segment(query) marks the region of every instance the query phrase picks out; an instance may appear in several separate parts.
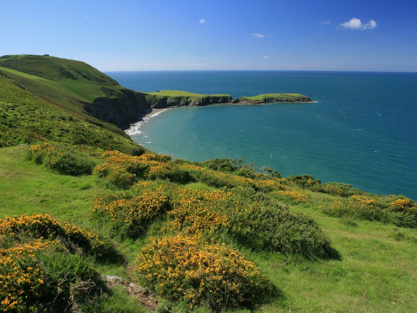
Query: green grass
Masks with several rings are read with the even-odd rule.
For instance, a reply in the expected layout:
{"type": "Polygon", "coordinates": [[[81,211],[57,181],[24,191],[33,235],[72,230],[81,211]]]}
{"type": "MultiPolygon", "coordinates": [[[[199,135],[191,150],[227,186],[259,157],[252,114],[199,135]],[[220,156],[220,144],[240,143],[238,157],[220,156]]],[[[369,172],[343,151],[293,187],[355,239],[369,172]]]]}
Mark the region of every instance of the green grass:
{"type": "Polygon", "coordinates": [[[144,93],[146,94],[165,97],[183,97],[198,98],[202,98],[208,96],[226,97],[230,95],[226,94],[211,94],[207,95],[203,94],[193,93],[185,91],[173,90],[161,90],[163,91],[151,92],[144,93]]]}
{"type": "MultiPolygon", "coordinates": [[[[278,253],[268,252],[257,252],[240,248],[246,257],[256,263],[273,283],[278,286],[283,294],[282,298],[273,303],[263,305],[255,311],[263,312],[412,312],[417,304],[417,286],[415,282],[417,275],[415,264],[417,256],[417,230],[397,227],[369,221],[353,220],[348,223],[343,219],[330,217],[320,212],[314,207],[321,201],[319,197],[313,207],[307,204],[291,206],[293,211],[306,213],[317,221],[320,227],[331,240],[333,247],[342,255],[342,260],[321,260],[311,261],[295,256],[284,256],[278,253]]],[[[2,200],[1,217],[34,213],[47,213],[58,219],[74,223],[80,226],[92,228],[98,227],[93,220],[88,219],[92,199],[107,190],[106,186],[94,175],[77,177],[65,176],[54,173],[25,159],[27,146],[0,148],[0,196],[2,200]]],[[[112,274],[134,279],[129,268],[135,261],[136,257],[147,238],[141,238],[137,240],[127,240],[117,243],[118,247],[127,257],[129,263],[128,267],[117,265],[100,265],[96,268],[103,274],[112,274]]],[[[213,188],[198,182],[186,185],[192,190],[212,190],[213,188]]],[[[117,299],[123,298],[128,308],[136,301],[117,291],[117,299]]],[[[155,224],[148,235],[156,235],[159,231],[159,226],[155,224]]],[[[113,305],[119,300],[105,299],[113,305]]],[[[323,198],[335,197],[325,194],[323,198]]],[[[137,308],[138,313],[143,308],[137,308]]],[[[99,232],[106,232],[102,228],[99,232]]]]}
{"type": "Polygon", "coordinates": [[[185,91],[173,90],[165,90],[149,93],[144,93],[147,101],[153,107],[164,107],[174,105],[178,106],[194,104],[195,105],[203,105],[220,103],[224,103],[228,102],[232,100],[232,96],[225,94],[212,94],[208,95],[193,93],[185,91]]]}
{"type": "MultiPolygon", "coordinates": [[[[396,231],[395,227],[364,221],[356,221],[357,227],[343,225],[340,219],[325,216],[312,209],[296,208],[297,211],[306,212],[316,220],[324,231],[330,238],[334,246],[344,258],[340,261],[324,261],[310,262],[300,259],[283,260],[280,255],[257,255],[252,253],[250,257],[262,268],[266,269],[268,277],[281,286],[286,299],[282,302],[268,308],[265,312],[399,312],[412,312],[417,302],[417,287],[414,283],[416,276],[416,269],[413,261],[417,256],[417,250],[414,243],[409,241],[397,241],[391,235],[396,231]]],[[[417,233],[413,230],[402,230],[415,237],[417,233]]]]}
{"type": "Polygon", "coordinates": [[[308,97],[304,95],[295,93],[273,93],[271,94],[265,94],[249,97],[240,97],[239,100],[243,102],[243,101],[256,102],[275,102],[273,101],[282,102],[288,102],[295,101],[293,102],[302,101],[308,101],[308,97]]]}
{"type": "Polygon", "coordinates": [[[60,175],[52,172],[45,168],[27,160],[26,161],[27,146],[0,148],[0,192],[2,200],[1,211],[1,218],[23,214],[42,213],[50,214],[53,217],[82,226],[86,226],[91,225],[87,218],[91,209],[91,199],[96,195],[106,190],[103,184],[95,177],[91,175],[77,177],[60,175]]]}
{"type": "Polygon", "coordinates": [[[13,80],[28,91],[44,99],[74,116],[84,120],[89,123],[98,124],[108,130],[123,135],[122,131],[114,125],[99,120],[85,113],[84,109],[85,103],[91,103],[96,99],[101,97],[120,98],[124,97],[122,90],[126,90],[114,80],[90,66],[82,62],[52,57],[23,55],[15,56],[4,56],[0,58],[0,74],[2,73],[13,80]]]}
{"type": "Polygon", "coordinates": [[[138,146],[130,138],[119,129],[113,125],[107,128],[104,125],[108,123],[101,122],[96,125],[81,117],[75,115],[62,108],[58,107],[51,103],[21,87],[12,80],[0,74],[0,146],[8,146],[29,143],[33,143],[39,141],[55,141],[67,144],[81,144],[99,147],[103,149],[111,149],[115,148],[127,152],[138,146]]]}

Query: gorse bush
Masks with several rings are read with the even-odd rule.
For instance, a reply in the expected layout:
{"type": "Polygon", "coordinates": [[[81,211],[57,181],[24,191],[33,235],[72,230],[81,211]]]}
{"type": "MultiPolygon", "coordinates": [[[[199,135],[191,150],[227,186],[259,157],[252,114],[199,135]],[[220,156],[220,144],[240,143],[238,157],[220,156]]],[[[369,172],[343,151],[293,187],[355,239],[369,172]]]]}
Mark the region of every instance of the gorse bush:
{"type": "Polygon", "coordinates": [[[336,257],[335,251],[331,247],[329,241],[313,220],[303,215],[292,213],[286,208],[276,202],[269,200],[262,195],[243,188],[239,188],[232,191],[195,191],[184,189],[178,189],[173,195],[171,201],[172,210],[168,212],[168,221],[163,230],[169,232],[181,232],[188,235],[203,235],[211,239],[223,234],[242,245],[257,250],[265,250],[276,251],[286,254],[300,254],[310,258],[327,258],[336,257]]]}
{"type": "Polygon", "coordinates": [[[214,311],[219,311],[229,308],[250,307],[268,300],[274,292],[274,287],[255,265],[241,256],[238,252],[223,244],[207,243],[198,238],[179,235],[176,236],[152,239],[149,244],[144,247],[138,258],[136,267],[142,281],[149,286],[159,295],[175,301],[183,301],[187,303],[190,309],[198,305],[205,306],[214,311]]]}
{"type": "Polygon", "coordinates": [[[417,228],[417,203],[411,199],[407,198],[401,196],[397,199],[391,202],[389,206],[389,209],[393,217],[394,223],[398,226],[402,226],[406,227],[417,228]]]}
{"type": "Polygon", "coordinates": [[[7,248],[1,247],[0,252],[0,309],[4,312],[24,312],[32,304],[37,304],[42,294],[42,290],[44,283],[44,272],[40,267],[34,254],[39,250],[43,250],[51,243],[40,240],[34,240],[27,243],[15,245],[7,248]]]}
{"type": "Polygon", "coordinates": [[[3,311],[14,312],[44,312],[67,311],[79,309],[80,305],[91,300],[103,287],[99,273],[95,270],[90,258],[84,257],[89,254],[99,260],[112,252],[112,246],[103,242],[93,233],[84,231],[73,225],[65,223],[60,223],[46,215],[32,214],[34,215],[9,218],[0,220],[0,294],[1,300],[0,307],[3,311]]]}
{"type": "Polygon", "coordinates": [[[359,189],[355,188],[351,185],[342,183],[334,182],[329,182],[324,184],[323,185],[319,179],[316,179],[309,175],[297,175],[293,176],[287,177],[287,180],[302,188],[310,189],[311,191],[324,193],[336,196],[345,197],[349,197],[353,195],[361,195],[364,193],[359,189]]]}
{"type": "Polygon", "coordinates": [[[153,222],[164,214],[167,210],[169,206],[167,194],[155,191],[135,196],[122,193],[117,194],[113,193],[96,199],[93,205],[93,215],[100,219],[101,222],[110,226],[112,233],[133,238],[144,234],[151,224],[153,222]]]}
{"type": "Polygon", "coordinates": [[[332,248],[328,239],[320,229],[315,221],[305,215],[292,213],[288,209],[277,203],[265,201],[264,203],[253,203],[241,206],[237,204],[229,206],[228,212],[229,226],[227,232],[233,238],[240,244],[256,250],[267,250],[280,252],[285,255],[298,254],[302,255],[308,258],[339,258],[337,252],[332,248]]]}
{"type": "Polygon", "coordinates": [[[281,198],[285,200],[287,200],[294,203],[304,203],[308,201],[309,197],[309,196],[306,192],[290,190],[283,190],[278,192],[279,198],[281,198]]]}
{"type": "Polygon", "coordinates": [[[171,157],[162,155],[142,153],[140,156],[131,156],[115,151],[107,151],[103,154],[104,162],[96,167],[95,170],[98,176],[106,179],[119,188],[127,189],[129,188],[140,179],[149,179],[153,180],[160,179],[167,179],[171,181],[182,183],[186,183],[192,180],[192,178],[188,172],[182,170],[172,162],[170,162],[171,157]]]}
{"type": "Polygon", "coordinates": [[[23,215],[19,217],[9,217],[5,219],[0,219],[0,234],[18,241],[22,238],[28,237],[33,238],[44,238],[50,240],[58,239],[70,252],[81,252],[94,257],[98,260],[103,261],[114,259],[115,250],[112,244],[93,233],[82,229],[72,224],[57,221],[46,214],[33,214],[31,215],[23,215]]]}
{"type": "Polygon", "coordinates": [[[229,174],[209,169],[196,165],[185,164],[180,166],[181,169],[188,171],[193,178],[197,181],[203,182],[205,184],[212,187],[219,188],[225,187],[228,188],[233,188],[243,186],[251,187],[253,190],[268,192],[275,190],[279,190],[284,188],[282,179],[272,177],[265,174],[257,174],[254,178],[238,175],[239,171],[236,172],[237,175],[229,174]]]}
{"type": "Polygon", "coordinates": [[[394,200],[381,197],[362,195],[353,195],[348,198],[340,198],[336,201],[331,201],[328,205],[318,207],[322,212],[328,215],[336,217],[350,217],[373,221],[379,221],[385,223],[390,223],[397,226],[413,228],[417,228],[417,207],[415,202],[410,199],[403,197],[394,197],[394,200]]]}
{"type": "Polygon", "coordinates": [[[39,164],[44,164],[48,168],[61,174],[66,175],[78,176],[81,175],[87,175],[91,174],[95,164],[94,160],[87,155],[74,150],[70,151],[55,144],[47,143],[43,143],[45,144],[33,145],[28,149],[28,158],[39,164]]]}

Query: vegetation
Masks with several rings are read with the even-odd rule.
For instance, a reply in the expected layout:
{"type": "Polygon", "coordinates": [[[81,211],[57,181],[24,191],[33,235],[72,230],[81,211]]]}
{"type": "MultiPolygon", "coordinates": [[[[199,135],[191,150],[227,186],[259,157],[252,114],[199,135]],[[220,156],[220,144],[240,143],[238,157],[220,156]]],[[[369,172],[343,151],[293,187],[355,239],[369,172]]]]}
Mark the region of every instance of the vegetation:
{"type": "Polygon", "coordinates": [[[242,97],[238,98],[239,102],[259,103],[280,102],[310,102],[311,100],[310,98],[306,96],[301,94],[289,93],[283,93],[281,94],[275,93],[271,94],[265,94],[249,97],[242,97]]]}
{"type": "Polygon", "coordinates": [[[307,175],[282,178],[279,172],[268,168],[258,171],[241,160],[215,159],[200,163],[178,160],[143,149],[114,129],[94,124],[74,107],[58,106],[21,87],[12,76],[25,78],[33,90],[65,80],[97,82],[102,78],[104,86],[119,86],[89,68],[51,58],[51,62],[38,63],[33,57],[3,57],[0,79],[0,196],[2,200],[0,211],[0,309],[6,312],[145,312],[152,309],[161,312],[232,312],[412,312],[417,304],[417,296],[415,260],[417,256],[417,203],[403,196],[381,196],[367,193],[345,184],[326,183],[307,175]],[[117,285],[102,275],[116,275],[122,277],[117,285]],[[142,292],[132,290],[133,282],[147,289],[142,292]]]}
{"type": "Polygon", "coordinates": [[[214,94],[206,95],[175,90],[165,90],[149,93],[144,93],[147,101],[152,107],[182,106],[189,105],[204,105],[222,103],[227,103],[232,101],[232,96],[225,94],[214,94]]]}

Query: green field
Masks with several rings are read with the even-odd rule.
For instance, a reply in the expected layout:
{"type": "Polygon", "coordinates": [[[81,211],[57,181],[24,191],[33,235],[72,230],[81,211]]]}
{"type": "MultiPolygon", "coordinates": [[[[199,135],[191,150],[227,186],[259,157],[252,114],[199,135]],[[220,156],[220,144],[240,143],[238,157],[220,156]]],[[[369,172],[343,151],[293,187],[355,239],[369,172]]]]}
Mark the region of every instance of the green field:
{"type": "MultiPolygon", "coordinates": [[[[367,193],[345,184],[326,183],[307,175],[282,178],[277,169],[265,168],[258,172],[241,160],[217,159],[197,163],[156,154],[135,144],[113,125],[89,118],[76,104],[56,104],[51,98],[65,102],[73,95],[80,99],[93,80],[96,87],[101,76],[92,70],[51,58],[38,66],[30,58],[17,57],[12,68],[0,67],[0,116],[0,310],[7,312],[83,311],[88,312],[347,312],[414,312],[417,304],[417,266],[417,202],[400,195],[383,196],[367,193]],[[58,74],[66,73],[61,66],[78,78],[79,82],[59,82],[58,74]],[[118,275],[124,283],[107,281],[102,275],[118,275]],[[46,90],[52,94],[46,99],[37,93],[46,90]],[[128,288],[130,282],[136,284],[136,293],[128,288]]],[[[181,91],[163,91],[149,94],[167,97],[207,97],[181,91]]],[[[110,80],[105,80],[104,86],[117,86],[110,80]]]]}
{"type": "Polygon", "coordinates": [[[241,97],[238,99],[242,102],[249,102],[262,103],[267,102],[265,103],[272,102],[310,102],[311,100],[306,96],[301,94],[293,93],[275,93],[271,94],[265,94],[249,97],[241,97]]]}

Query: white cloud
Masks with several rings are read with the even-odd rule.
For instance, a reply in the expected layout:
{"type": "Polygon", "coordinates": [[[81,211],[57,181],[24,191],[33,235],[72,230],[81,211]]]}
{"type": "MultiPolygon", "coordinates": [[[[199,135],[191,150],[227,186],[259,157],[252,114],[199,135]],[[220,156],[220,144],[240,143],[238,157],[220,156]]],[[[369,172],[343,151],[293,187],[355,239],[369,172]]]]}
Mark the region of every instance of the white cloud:
{"type": "Polygon", "coordinates": [[[338,26],[338,28],[343,29],[362,30],[364,30],[373,29],[377,27],[377,25],[376,21],[372,20],[369,21],[369,23],[362,23],[360,19],[354,18],[353,17],[350,21],[343,23],[338,26]]]}
{"type": "Polygon", "coordinates": [[[273,37],[269,34],[270,35],[266,35],[258,33],[253,33],[252,36],[254,38],[270,38],[273,37]]]}
{"type": "Polygon", "coordinates": [[[203,18],[199,20],[199,23],[203,24],[207,22],[206,21],[205,18],[203,18]]]}
{"type": "Polygon", "coordinates": [[[263,56],[264,59],[268,59],[270,57],[266,56],[263,56]]]}
{"type": "Polygon", "coordinates": [[[320,24],[323,25],[327,25],[331,24],[331,21],[320,21],[320,24]]]}

